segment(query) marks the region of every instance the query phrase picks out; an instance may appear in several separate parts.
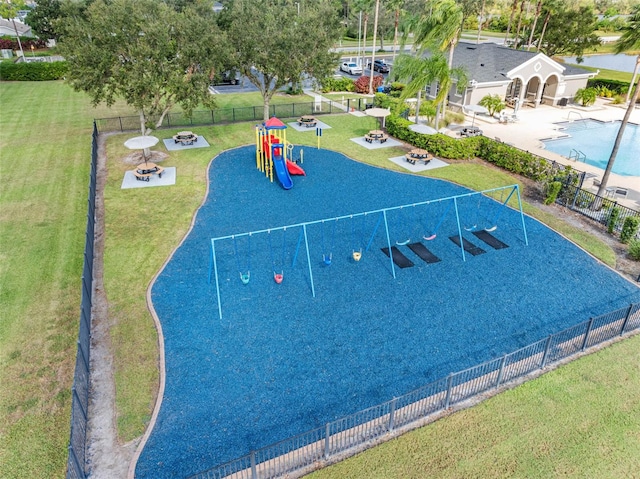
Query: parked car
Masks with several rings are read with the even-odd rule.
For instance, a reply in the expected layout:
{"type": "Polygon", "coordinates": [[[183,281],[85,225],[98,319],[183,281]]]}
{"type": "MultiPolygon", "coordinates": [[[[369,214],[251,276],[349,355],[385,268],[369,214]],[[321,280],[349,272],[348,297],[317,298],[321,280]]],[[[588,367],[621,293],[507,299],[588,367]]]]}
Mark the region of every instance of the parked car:
{"type": "Polygon", "coordinates": [[[343,62],[340,66],[340,70],[344,72],[348,73],[351,75],[362,75],[363,72],[362,67],[353,62],[343,62]]]}
{"type": "MultiPolygon", "coordinates": [[[[389,68],[388,64],[386,64],[385,60],[380,59],[376,60],[375,59],[373,66],[373,70],[382,73],[388,73],[390,69],[389,68]]],[[[367,66],[370,70],[371,68],[371,62],[369,62],[367,66]]]]}
{"type": "Polygon", "coordinates": [[[232,70],[222,72],[214,77],[213,85],[222,85],[226,84],[237,85],[240,83],[240,73],[232,70]]]}

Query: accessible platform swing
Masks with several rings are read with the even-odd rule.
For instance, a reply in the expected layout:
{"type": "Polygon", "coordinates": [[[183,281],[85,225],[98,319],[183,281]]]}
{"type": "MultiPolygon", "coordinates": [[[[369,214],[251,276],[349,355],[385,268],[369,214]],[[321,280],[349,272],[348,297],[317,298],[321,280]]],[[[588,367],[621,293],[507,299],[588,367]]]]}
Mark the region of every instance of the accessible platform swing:
{"type": "MultiPolygon", "coordinates": [[[[416,224],[422,229],[418,238],[427,241],[434,241],[453,207],[455,214],[455,226],[458,235],[448,234],[449,239],[460,247],[462,258],[466,262],[466,253],[476,255],[486,252],[463,237],[463,231],[471,231],[468,227],[461,224],[459,200],[463,200],[463,205],[478,196],[477,215],[483,199],[497,203],[493,208],[493,217],[485,228],[480,228],[479,215],[472,229],[476,238],[495,249],[505,249],[507,245],[490,233],[498,228],[499,220],[510,199],[516,194],[520,219],[525,245],[529,245],[518,185],[510,185],[482,191],[435,199],[404,205],[277,227],[262,230],[211,238],[210,264],[208,277],[210,284],[214,278],[219,319],[223,319],[220,289],[220,276],[216,244],[231,240],[236,269],[243,285],[249,285],[251,276],[252,236],[266,233],[274,283],[283,283],[287,248],[286,231],[299,228],[299,234],[290,268],[295,268],[298,256],[304,244],[308,273],[308,283],[313,297],[316,296],[313,274],[313,262],[311,258],[308,227],[320,227],[320,245],[315,246],[322,250],[322,264],[329,266],[334,263],[334,251],[337,237],[351,245],[351,259],[357,264],[377,239],[380,249],[389,259],[390,273],[396,279],[396,268],[404,269],[415,265],[400,248],[412,253],[428,264],[442,261],[420,241],[411,243],[410,237],[416,224]],[[424,235],[424,221],[417,208],[425,205],[429,211],[434,203],[444,206],[444,211],[438,216],[435,228],[424,235]],[[399,223],[396,234],[404,229],[410,239],[392,242],[388,219],[389,212],[395,212],[394,221],[399,223]],[[282,231],[282,248],[279,262],[272,235],[282,231]],[[367,215],[377,214],[378,218],[369,235],[366,221],[367,215]],[[349,219],[351,223],[350,233],[346,227],[337,235],[338,220],[349,219]],[[407,222],[407,208],[415,208],[412,222],[407,222]],[[486,194],[501,191],[499,203],[486,194]],[[243,259],[241,252],[245,243],[239,239],[246,236],[246,254],[243,259]],[[361,217],[360,232],[357,231],[356,220],[361,217]],[[384,240],[377,233],[383,225],[384,240]],[[366,234],[370,236],[365,245],[366,234]],[[502,200],[506,191],[510,193],[502,200]]],[[[453,226],[448,222],[447,227],[453,226]]]]}

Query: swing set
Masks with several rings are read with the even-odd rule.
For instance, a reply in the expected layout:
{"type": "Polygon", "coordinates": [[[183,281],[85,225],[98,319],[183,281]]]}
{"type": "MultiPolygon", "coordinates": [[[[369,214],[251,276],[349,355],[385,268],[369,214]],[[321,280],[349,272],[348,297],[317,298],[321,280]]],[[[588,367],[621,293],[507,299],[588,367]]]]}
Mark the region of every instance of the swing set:
{"type": "MultiPolygon", "coordinates": [[[[233,242],[233,254],[240,279],[243,285],[249,285],[251,278],[252,237],[266,233],[274,283],[283,284],[286,266],[287,230],[299,230],[298,238],[290,268],[294,269],[303,244],[306,258],[312,296],[316,297],[308,227],[320,227],[321,264],[327,267],[333,265],[338,221],[350,220],[351,259],[357,264],[361,261],[365,253],[369,251],[377,235],[380,226],[384,226],[387,251],[391,251],[393,242],[397,245],[407,245],[411,240],[411,234],[400,236],[403,229],[409,229],[406,219],[408,208],[413,208],[413,213],[421,211],[417,207],[426,206],[428,212],[436,204],[446,205],[442,214],[438,217],[436,226],[431,230],[418,236],[427,241],[435,240],[441,227],[453,208],[460,243],[463,243],[462,230],[471,231],[466,226],[462,226],[458,201],[467,202],[477,195],[479,199],[476,209],[480,208],[483,196],[488,200],[488,193],[500,192],[500,201],[494,200],[495,204],[490,205],[493,212],[492,218],[484,229],[488,232],[496,230],[501,216],[512,196],[516,193],[525,245],[529,245],[518,184],[416,203],[343,216],[295,224],[251,232],[211,238],[209,282],[215,281],[219,318],[223,319],[220,292],[220,281],[216,245],[229,240],[233,242]],[[275,242],[272,238],[282,231],[282,250],[279,260],[274,248],[275,242]],[[378,216],[366,243],[367,217],[378,216]],[[397,211],[397,228],[389,228],[388,213],[397,211]],[[399,238],[392,242],[392,233],[399,238]],[[359,218],[360,226],[355,225],[359,218]],[[401,225],[400,219],[406,223],[401,225]],[[506,199],[502,200],[507,192],[506,199]]],[[[391,273],[395,279],[396,274],[393,255],[389,255],[391,273]]],[[[466,261],[464,249],[461,245],[462,260],[466,261]]],[[[478,227],[479,221],[473,222],[473,229],[478,227]]]]}

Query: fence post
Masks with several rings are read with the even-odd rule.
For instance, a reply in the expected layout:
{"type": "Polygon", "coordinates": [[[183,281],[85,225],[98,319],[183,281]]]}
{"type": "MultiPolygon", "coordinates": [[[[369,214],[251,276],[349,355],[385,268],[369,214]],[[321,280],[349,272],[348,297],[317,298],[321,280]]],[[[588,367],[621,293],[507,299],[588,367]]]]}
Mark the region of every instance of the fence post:
{"type": "MultiPolygon", "coordinates": [[[[570,209],[573,210],[575,209],[575,204],[577,200],[578,195],[581,190],[580,188],[573,186],[575,189],[575,193],[573,196],[572,204],[570,209]]],[[[567,186],[569,186],[568,184],[567,186]]]]}
{"type": "Polygon", "coordinates": [[[328,459],[330,454],[330,423],[326,423],[325,430],[325,459],[328,459]]]}
{"type": "Polygon", "coordinates": [[[502,358],[501,362],[500,367],[499,373],[497,381],[496,388],[498,388],[502,381],[504,366],[506,361],[507,355],[506,353],[502,358]]]}
{"type": "Polygon", "coordinates": [[[540,368],[543,369],[546,365],[548,355],[552,338],[552,335],[549,335],[549,336],[546,343],[542,361],[540,368]]]}
{"type": "MultiPolygon", "coordinates": [[[[620,331],[620,335],[622,335],[624,332],[629,319],[631,315],[631,312],[634,306],[634,304],[630,304],[630,305],[627,311],[626,316],[624,320],[620,331]]],[[[640,282],[640,275],[638,279],[640,282]]]]}
{"type": "Polygon", "coordinates": [[[214,122],[214,110],[211,110],[211,119],[213,125],[214,122]]]}
{"type": "MultiPolygon", "coordinates": [[[[236,120],[235,108],[236,107],[232,108],[232,114],[233,122],[237,121],[236,120]]],[[[254,110],[255,112],[255,107],[254,110]]]]}
{"type": "Polygon", "coordinates": [[[394,397],[391,401],[390,403],[389,422],[388,427],[388,431],[392,431],[394,428],[394,419],[396,406],[397,398],[394,397]]]}
{"type": "Polygon", "coordinates": [[[125,131],[123,129],[122,121],[122,117],[118,117],[119,119],[119,121],[121,132],[125,131]]]}
{"type": "Polygon", "coordinates": [[[257,479],[256,461],[255,456],[255,451],[252,450],[250,453],[251,473],[251,475],[252,479],[257,479]]]}
{"type": "Polygon", "coordinates": [[[351,111],[350,104],[351,99],[348,98],[347,101],[347,112],[350,112],[351,111]]]}
{"type": "Polygon", "coordinates": [[[448,409],[449,407],[451,396],[452,383],[453,373],[450,373],[447,380],[447,390],[444,409],[448,409]]]}
{"type": "Polygon", "coordinates": [[[588,337],[591,330],[594,318],[592,316],[589,321],[589,323],[586,330],[582,346],[581,347],[581,351],[584,351],[586,347],[588,341],[588,337]]]}

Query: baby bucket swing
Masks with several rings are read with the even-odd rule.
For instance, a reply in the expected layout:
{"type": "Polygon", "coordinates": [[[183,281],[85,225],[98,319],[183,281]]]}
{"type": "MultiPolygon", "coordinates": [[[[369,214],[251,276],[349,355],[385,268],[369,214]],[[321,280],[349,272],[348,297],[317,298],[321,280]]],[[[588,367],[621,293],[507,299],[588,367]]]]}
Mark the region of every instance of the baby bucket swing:
{"type": "Polygon", "coordinates": [[[267,230],[268,236],[268,240],[269,248],[272,264],[273,276],[275,283],[280,284],[283,282],[284,276],[284,272],[283,270],[285,262],[286,240],[286,228],[283,229],[282,244],[282,255],[281,268],[276,268],[276,264],[275,257],[273,251],[271,236],[271,230],[267,230]]]}
{"type": "MultiPolygon", "coordinates": [[[[361,260],[363,251],[362,246],[362,242],[357,239],[355,227],[355,221],[353,217],[354,216],[350,216],[351,220],[351,224],[352,246],[353,244],[352,253],[352,257],[355,262],[359,262],[361,260]]],[[[362,218],[362,225],[361,234],[364,229],[365,216],[363,213],[362,218]]]]}
{"type": "Polygon", "coordinates": [[[235,235],[232,237],[234,248],[234,253],[236,260],[237,267],[241,281],[246,286],[250,281],[250,273],[251,265],[250,267],[251,253],[251,234],[248,235],[247,246],[246,267],[244,270],[241,266],[240,259],[238,251],[237,242],[235,235]]]}

